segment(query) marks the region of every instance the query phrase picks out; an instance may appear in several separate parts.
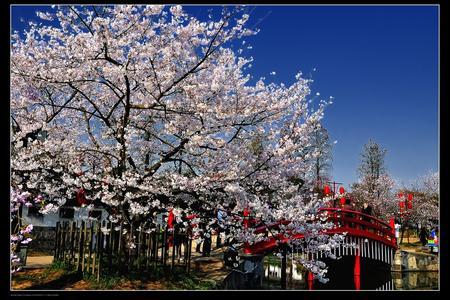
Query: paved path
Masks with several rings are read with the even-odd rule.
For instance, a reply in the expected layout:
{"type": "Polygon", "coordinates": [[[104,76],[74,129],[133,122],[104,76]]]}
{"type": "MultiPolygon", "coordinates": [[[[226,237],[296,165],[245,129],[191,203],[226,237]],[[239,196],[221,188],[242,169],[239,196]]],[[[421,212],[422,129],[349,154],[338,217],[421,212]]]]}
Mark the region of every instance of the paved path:
{"type": "Polygon", "coordinates": [[[43,268],[52,264],[53,260],[53,256],[28,256],[26,261],[26,265],[24,268],[30,269],[43,268]]]}

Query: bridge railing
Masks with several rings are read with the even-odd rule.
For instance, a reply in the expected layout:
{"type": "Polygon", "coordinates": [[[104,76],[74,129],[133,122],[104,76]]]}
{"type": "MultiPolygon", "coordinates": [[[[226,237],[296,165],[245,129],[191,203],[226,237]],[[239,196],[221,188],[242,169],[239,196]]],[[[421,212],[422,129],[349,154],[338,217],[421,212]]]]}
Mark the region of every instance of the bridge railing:
{"type": "Polygon", "coordinates": [[[319,211],[325,212],[329,221],[332,221],[340,231],[347,231],[351,234],[363,237],[368,237],[379,241],[394,247],[396,244],[395,229],[393,228],[387,223],[375,217],[357,211],[335,208],[323,208],[319,211]]]}

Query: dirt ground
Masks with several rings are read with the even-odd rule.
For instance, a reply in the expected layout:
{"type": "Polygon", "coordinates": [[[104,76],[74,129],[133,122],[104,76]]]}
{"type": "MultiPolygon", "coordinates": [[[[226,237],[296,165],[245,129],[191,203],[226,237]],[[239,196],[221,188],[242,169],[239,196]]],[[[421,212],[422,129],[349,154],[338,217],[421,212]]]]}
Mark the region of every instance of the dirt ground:
{"type": "MultiPolygon", "coordinates": [[[[125,278],[113,279],[118,281],[109,282],[108,286],[112,286],[112,288],[104,288],[95,281],[83,279],[82,276],[62,270],[51,268],[53,256],[29,256],[27,259],[27,264],[25,268],[12,276],[12,290],[96,290],[103,289],[126,290],[157,290],[186,289],[186,285],[181,282],[173,282],[165,280],[156,280],[148,281],[137,279],[130,280],[125,278]]],[[[212,251],[211,257],[203,257],[198,253],[193,253],[191,269],[195,274],[195,279],[198,281],[221,282],[230,271],[223,266],[223,261],[220,257],[222,251],[212,251]]]]}

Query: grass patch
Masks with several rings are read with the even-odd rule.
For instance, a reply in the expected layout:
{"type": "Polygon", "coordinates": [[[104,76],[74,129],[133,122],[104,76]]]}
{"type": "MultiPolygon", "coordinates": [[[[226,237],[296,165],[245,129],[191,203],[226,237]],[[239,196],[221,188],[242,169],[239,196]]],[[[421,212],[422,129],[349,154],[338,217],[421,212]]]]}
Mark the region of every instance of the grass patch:
{"type": "Polygon", "coordinates": [[[157,269],[151,268],[147,272],[143,271],[139,272],[133,271],[126,274],[120,274],[117,272],[103,273],[100,277],[98,282],[95,275],[86,274],[82,277],[88,284],[90,289],[114,290],[118,288],[123,289],[147,289],[149,285],[153,283],[158,285],[160,289],[175,290],[206,290],[217,289],[219,284],[215,281],[210,279],[204,279],[192,272],[189,274],[184,273],[184,268],[176,269],[171,272],[169,268],[164,269],[161,265],[156,268],[157,269]]]}
{"type": "Polygon", "coordinates": [[[192,273],[190,274],[179,274],[173,277],[168,286],[169,289],[182,290],[212,290],[218,288],[218,284],[216,281],[209,279],[202,279],[196,276],[196,275],[192,273]]]}
{"type": "Polygon", "coordinates": [[[83,279],[87,281],[92,289],[100,289],[107,290],[114,289],[114,287],[118,286],[124,278],[119,276],[112,275],[108,276],[102,276],[100,277],[98,282],[97,283],[97,278],[95,275],[89,274],[85,274],[84,276],[83,274],[83,279]]]}

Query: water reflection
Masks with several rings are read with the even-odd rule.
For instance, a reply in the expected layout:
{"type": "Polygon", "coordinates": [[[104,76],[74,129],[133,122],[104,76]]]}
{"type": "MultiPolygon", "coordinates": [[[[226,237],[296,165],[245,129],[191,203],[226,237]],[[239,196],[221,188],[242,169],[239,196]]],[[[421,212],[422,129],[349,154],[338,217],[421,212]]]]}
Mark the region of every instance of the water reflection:
{"type": "Polygon", "coordinates": [[[392,272],[392,274],[395,290],[425,290],[438,289],[439,273],[437,272],[401,272],[403,273],[396,272],[392,272]]]}
{"type": "MultiPolygon", "coordinates": [[[[353,274],[344,268],[331,264],[328,272],[329,282],[325,284],[320,283],[315,279],[311,289],[318,290],[355,290],[355,284],[360,285],[360,289],[365,290],[429,290],[438,289],[438,284],[439,272],[392,272],[384,270],[376,270],[373,268],[368,268],[367,272],[362,273],[358,283],[353,274]]],[[[300,266],[288,261],[288,267],[286,271],[287,277],[287,289],[304,290],[308,290],[307,272],[300,266]]],[[[272,258],[271,261],[265,263],[263,285],[263,289],[280,289],[281,285],[281,264],[275,263],[272,258]]]]}
{"type": "MultiPolygon", "coordinates": [[[[295,289],[302,290],[307,289],[307,284],[305,278],[306,278],[306,274],[301,267],[291,263],[288,267],[286,271],[287,275],[287,289],[295,289]]],[[[264,273],[263,286],[264,289],[280,289],[281,283],[281,269],[280,265],[276,265],[266,264],[264,273]]]]}

